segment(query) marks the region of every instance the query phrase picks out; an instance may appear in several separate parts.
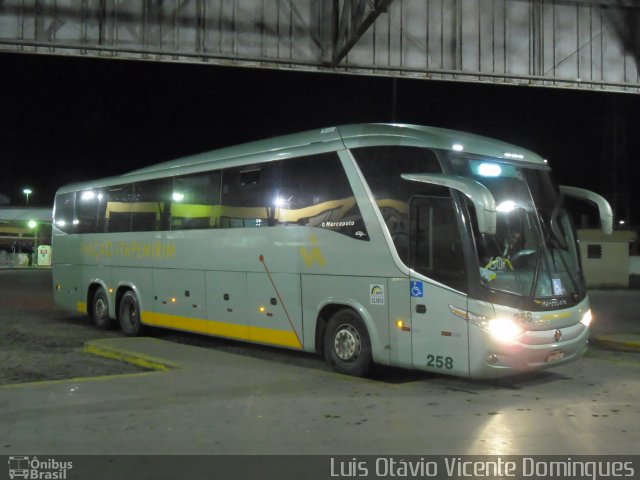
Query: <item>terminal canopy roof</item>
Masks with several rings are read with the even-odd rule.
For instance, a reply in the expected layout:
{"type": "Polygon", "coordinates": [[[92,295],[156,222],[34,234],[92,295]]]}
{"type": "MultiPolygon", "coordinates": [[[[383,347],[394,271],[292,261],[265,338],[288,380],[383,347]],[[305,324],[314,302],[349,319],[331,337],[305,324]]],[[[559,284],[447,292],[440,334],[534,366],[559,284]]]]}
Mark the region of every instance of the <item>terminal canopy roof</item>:
{"type": "Polygon", "coordinates": [[[32,220],[38,222],[52,222],[52,209],[48,208],[8,207],[5,208],[0,208],[0,222],[18,222],[23,221],[27,222],[32,220]]]}

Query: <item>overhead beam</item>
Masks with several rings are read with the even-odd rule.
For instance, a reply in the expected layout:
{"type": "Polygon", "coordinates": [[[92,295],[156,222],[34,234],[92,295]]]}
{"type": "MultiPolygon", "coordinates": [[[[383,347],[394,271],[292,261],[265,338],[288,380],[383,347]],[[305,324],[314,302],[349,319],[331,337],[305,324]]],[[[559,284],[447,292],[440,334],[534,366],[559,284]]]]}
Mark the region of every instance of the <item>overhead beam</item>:
{"type": "Polygon", "coordinates": [[[630,52],[634,57],[638,71],[640,72],[640,7],[637,1],[627,0],[616,0],[616,6],[619,8],[611,8],[607,9],[608,15],[625,51],[630,52]]]}
{"type": "Polygon", "coordinates": [[[331,0],[315,1],[283,0],[244,0],[237,2],[214,0],[144,0],[137,2],[117,0],[0,0],[0,51],[200,63],[266,68],[370,74],[418,78],[627,92],[640,94],[640,0],[400,0],[331,0]],[[389,21],[379,17],[386,10],[389,21]]]}
{"type": "MultiPolygon", "coordinates": [[[[334,38],[334,53],[332,61],[332,65],[336,65],[342,61],[362,36],[375,21],[381,13],[386,12],[389,6],[393,0],[344,0],[342,15],[337,19],[336,26],[336,34],[334,38]],[[366,13],[368,5],[370,10],[366,13]],[[373,8],[369,7],[373,3],[373,8]]],[[[334,7],[336,15],[339,7],[339,0],[334,0],[334,7]]]]}

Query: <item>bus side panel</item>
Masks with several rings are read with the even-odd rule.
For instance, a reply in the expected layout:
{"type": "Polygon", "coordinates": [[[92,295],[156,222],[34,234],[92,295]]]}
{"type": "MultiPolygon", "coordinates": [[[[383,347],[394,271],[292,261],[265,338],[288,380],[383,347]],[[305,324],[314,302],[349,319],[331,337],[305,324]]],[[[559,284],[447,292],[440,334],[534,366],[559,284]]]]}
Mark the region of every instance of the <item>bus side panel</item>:
{"type": "Polygon", "coordinates": [[[305,321],[305,334],[304,341],[306,349],[312,348],[315,344],[316,323],[320,312],[326,305],[343,305],[351,308],[359,313],[367,328],[371,342],[373,358],[377,364],[389,365],[389,309],[387,279],[379,277],[334,276],[327,275],[302,275],[302,292],[303,314],[305,321]]]}
{"type": "Polygon", "coordinates": [[[276,273],[247,273],[249,311],[251,320],[250,337],[251,341],[287,347],[297,349],[302,349],[303,331],[300,286],[300,275],[296,274],[276,273]]]}
{"type": "Polygon", "coordinates": [[[396,366],[413,368],[411,325],[410,292],[410,283],[408,277],[389,278],[389,310],[390,364],[396,366]],[[402,322],[402,325],[398,326],[397,322],[402,322]]]}
{"type": "Polygon", "coordinates": [[[242,340],[249,340],[249,315],[246,307],[247,285],[246,272],[217,271],[205,271],[206,288],[207,316],[209,320],[208,334],[242,340]]]}
{"type": "Polygon", "coordinates": [[[208,327],[205,297],[205,276],[203,270],[167,269],[153,268],[153,294],[151,303],[146,303],[146,309],[154,312],[151,319],[146,318],[144,322],[158,326],[202,333],[208,333],[208,327]]]}
{"type": "Polygon", "coordinates": [[[411,294],[413,368],[458,376],[469,376],[469,337],[468,322],[453,313],[450,306],[466,311],[468,296],[425,281],[412,279],[417,290],[411,294]]]}
{"type": "Polygon", "coordinates": [[[56,304],[71,311],[78,311],[82,313],[86,313],[86,294],[81,292],[77,281],[79,266],[64,264],[56,264],[53,270],[54,300],[56,304]]]}
{"type": "Polygon", "coordinates": [[[77,237],[60,232],[54,225],[52,235],[52,239],[53,263],[52,268],[54,292],[54,299],[57,304],[69,310],[83,313],[87,313],[87,297],[86,290],[82,291],[83,287],[80,274],[82,266],[79,263],[80,243],[77,237]]]}

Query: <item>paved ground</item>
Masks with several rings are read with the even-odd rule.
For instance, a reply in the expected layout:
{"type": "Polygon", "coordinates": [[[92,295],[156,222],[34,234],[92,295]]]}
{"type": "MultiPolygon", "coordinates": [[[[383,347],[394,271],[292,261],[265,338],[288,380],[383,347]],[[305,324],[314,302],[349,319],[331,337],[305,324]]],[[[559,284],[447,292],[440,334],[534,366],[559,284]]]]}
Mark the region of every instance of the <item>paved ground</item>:
{"type": "Polygon", "coordinates": [[[620,351],[633,351],[640,352],[640,290],[635,289],[627,290],[589,290],[594,318],[591,330],[592,343],[597,347],[605,348],[620,351]]]}
{"type": "Polygon", "coordinates": [[[421,375],[399,384],[348,377],[338,374],[148,338],[117,338],[93,342],[99,348],[133,352],[154,360],[164,359],[175,367],[168,371],[115,377],[100,381],[69,381],[0,387],[0,448],[7,454],[46,452],[50,454],[335,454],[521,454],[633,454],[640,448],[639,414],[640,366],[637,357],[598,358],[592,356],[550,371],[501,382],[472,382],[439,375],[421,375]]]}
{"type": "Polygon", "coordinates": [[[85,317],[72,315],[54,307],[51,290],[51,271],[30,269],[20,270],[0,270],[0,385],[38,380],[46,380],[137,372],[141,369],[125,363],[85,354],[82,350],[85,341],[99,337],[108,338],[121,336],[116,332],[97,332],[85,317]]]}

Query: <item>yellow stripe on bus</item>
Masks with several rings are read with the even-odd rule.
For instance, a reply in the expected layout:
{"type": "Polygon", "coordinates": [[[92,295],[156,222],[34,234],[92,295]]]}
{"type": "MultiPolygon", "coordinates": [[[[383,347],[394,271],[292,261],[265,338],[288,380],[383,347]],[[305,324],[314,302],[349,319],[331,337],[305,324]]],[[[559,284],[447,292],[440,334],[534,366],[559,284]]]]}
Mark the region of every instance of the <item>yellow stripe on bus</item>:
{"type": "Polygon", "coordinates": [[[257,327],[250,327],[246,325],[231,324],[217,321],[200,319],[167,314],[155,312],[142,312],[142,320],[144,324],[154,326],[165,327],[188,331],[196,333],[202,333],[217,336],[256,342],[293,348],[302,349],[302,346],[294,332],[257,327]]]}

